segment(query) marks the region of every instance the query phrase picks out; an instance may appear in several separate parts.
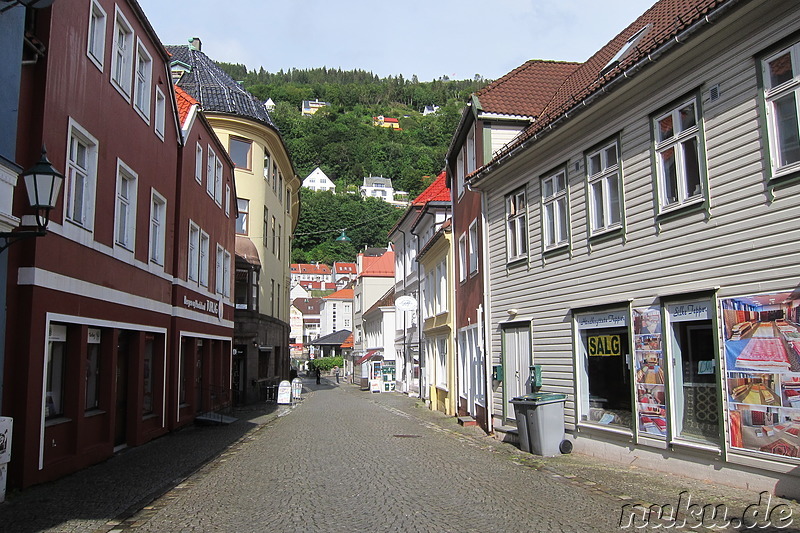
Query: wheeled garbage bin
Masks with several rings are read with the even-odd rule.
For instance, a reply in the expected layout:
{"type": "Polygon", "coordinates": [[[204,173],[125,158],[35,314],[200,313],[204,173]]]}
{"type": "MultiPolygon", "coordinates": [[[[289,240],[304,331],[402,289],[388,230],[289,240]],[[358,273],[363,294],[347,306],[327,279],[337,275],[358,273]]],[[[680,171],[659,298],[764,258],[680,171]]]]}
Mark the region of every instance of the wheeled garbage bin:
{"type": "Polygon", "coordinates": [[[565,439],[564,424],[564,405],[566,398],[566,394],[550,393],[534,393],[514,398],[510,401],[514,405],[521,450],[543,456],[553,456],[560,454],[562,443],[565,439]]]}

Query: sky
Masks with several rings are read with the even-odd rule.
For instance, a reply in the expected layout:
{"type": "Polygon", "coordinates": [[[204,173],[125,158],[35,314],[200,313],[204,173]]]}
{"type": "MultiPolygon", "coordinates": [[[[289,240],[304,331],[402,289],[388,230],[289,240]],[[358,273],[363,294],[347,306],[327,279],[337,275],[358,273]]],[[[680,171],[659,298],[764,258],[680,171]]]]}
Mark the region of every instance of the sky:
{"type": "Polygon", "coordinates": [[[530,59],[584,61],[642,14],[656,0],[405,0],[390,2],[383,0],[226,0],[137,0],[164,45],[186,44],[192,36],[202,40],[202,51],[213,60],[245,64],[250,71],[261,67],[270,72],[323,67],[371,71],[381,77],[402,75],[409,80],[415,74],[421,82],[447,76],[451,79],[471,79],[476,75],[495,80],[530,59]]]}

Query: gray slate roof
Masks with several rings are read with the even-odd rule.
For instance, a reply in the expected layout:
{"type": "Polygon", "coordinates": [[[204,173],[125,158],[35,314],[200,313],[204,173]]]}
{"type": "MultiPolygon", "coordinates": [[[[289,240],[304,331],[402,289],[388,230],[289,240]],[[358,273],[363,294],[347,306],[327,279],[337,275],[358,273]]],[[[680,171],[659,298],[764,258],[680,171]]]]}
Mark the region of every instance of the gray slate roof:
{"type": "Polygon", "coordinates": [[[229,114],[251,119],[271,127],[277,129],[264,105],[257,98],[247,91],[203,53],[187,45],[169,45],[165,47],[172,57],[171,62],[177,61],[189,66],[191,70],[184,73],[177,85],[199,101],[202,107],[206,111],[229,114]]]}

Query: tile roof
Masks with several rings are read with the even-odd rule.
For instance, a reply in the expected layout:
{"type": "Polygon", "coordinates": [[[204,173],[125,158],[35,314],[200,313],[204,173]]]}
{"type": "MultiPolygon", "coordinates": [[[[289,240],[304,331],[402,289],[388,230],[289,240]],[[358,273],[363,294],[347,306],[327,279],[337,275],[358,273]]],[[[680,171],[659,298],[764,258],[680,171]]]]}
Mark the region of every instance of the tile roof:
{"type": "Polygon", "coordinates": [[[442,171],[432,183],[418,196],[412,201],[412,206],[421,206],[426,204],[431,201],[439,201],[448,202],[451,200],[450,191],[446,183],[446,172],[442,171]]]}
{"type": "Polygon", "coordinates": [[[183,127],[193,105],[197,105],[200,103],[184,90],[178,86],[174,86],[175,93],[181,127],[183,127]]]}
{"type": "Polygon", "coordinates": [[[481,112],[530,117],[536,117],[547,107],[556,91],[568,76],[572,74],[579,67],[581,63],[538,60],[530,60],[482,89],[475,93],[481,112]]]}
{"type": "MultiPolygon", "coordinates": [[[[659,0],[626,28],[575,70],[555,92],[551,101],[536,121],[511,143],[505,147],[484,168],[505,157],[530,139],[546,129],[551,130],[556,122],[573,115],[590,104],[593,98],[607,92],[611,83],[617,80],[624,83],[668,50],[661,47],[672,46],[682,46],[689,34],[678,40],[679,35],[689,29],[696,30],[695,24],[711,23],[708,15],[718,9],[735,5],[738,0],[659,0]],[[649,29],[635,45],[615,63],[609,64],[636,33],[649,24],[649,29]],[[575,113],[567,113],[574,108],[575,113]]],[[[483,173],[481,168],[473,175],[483,173]]]]}
{"type": "Polygon", "coordinates": [[[362,272],[358,275],[361,277],[394,277],[395,255],[393,251],[386,251],[381,257],[374,257],[366,256],[362,258],[362,272]]]}
{"type": "Polygon", "coordinates": [[[356,263],[351,263],[335,262],[333,266],[336,273],[357,273],[357,267],[356,263]]]}
{"type": "Polygon", "coordinates": [[[325,264],[290,264],[291,274],[308,274],[329,275],[331,272],[331,267],[325,264]]]}
{"type": "Polygon", "coordinates": [[[349,330],[340,330],[321,337],[311,342],[312,345],[331,345],[340,346],[351,336],[352,332],[349,330]]]}
{"type": "Polygon", "coordinates": [[[319,315],[320,313],[321,298],[296,298],[291,304],[297,309],[304,315],[319,315]]]}
{"type": "Polygon", "coordinates": [[[205,111],[209,111],[229,114],[251,119],[274,128],[276,128],[263,104],[220,68],[216,63],[203,53],[187,45],[166,45],[166,50],[172,56],[171,62],[177,61],[191,67],[181,77],[176,84],[199,101],[205,111]]]}
{"type": "Polygon", "coordinates": [[[323,297],[326,299],[353,299],[354,295],[354,292],[352,288],[345,288],[323,297]]]}

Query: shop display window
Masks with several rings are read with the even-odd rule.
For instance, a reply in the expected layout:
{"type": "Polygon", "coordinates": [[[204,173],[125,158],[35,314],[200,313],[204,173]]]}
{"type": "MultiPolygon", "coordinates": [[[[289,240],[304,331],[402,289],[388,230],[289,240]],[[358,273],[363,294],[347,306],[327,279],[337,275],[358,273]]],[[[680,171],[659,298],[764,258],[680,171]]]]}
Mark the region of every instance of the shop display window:
{"type": "Polygon", "coordinates": [[[631,365],[632,360],[629,342],[628,312],[623,310],[597,314],[577,315],[579,369],[580,389],[580,417],[582,421],[608,426],[632,428],[631,365]]]}
{"type": "Polygon", "coordinates": [[[64,399],[66,356],[67,326],[51,324],[48,343],[45,407],[45,419],[53,419],[64,415],[64,399]]]}
{"type": "Polygon", "coordinates": [[[86,411],[99,408],[100,367],[100,350],[101,330],[90,328],[88,334],[87,354],[86,359],[85,407],[86,411]]]}
{"type": "Polygon", "coordinates": [[[153,374],[154,370],[153,366],[154,360],[154,335],[146,335],[145,342],[145,348],[142,387],[143,385],[143,398],[142,411],[145,416],[153,413],[153,384],[154,378],[153,374]]]}

